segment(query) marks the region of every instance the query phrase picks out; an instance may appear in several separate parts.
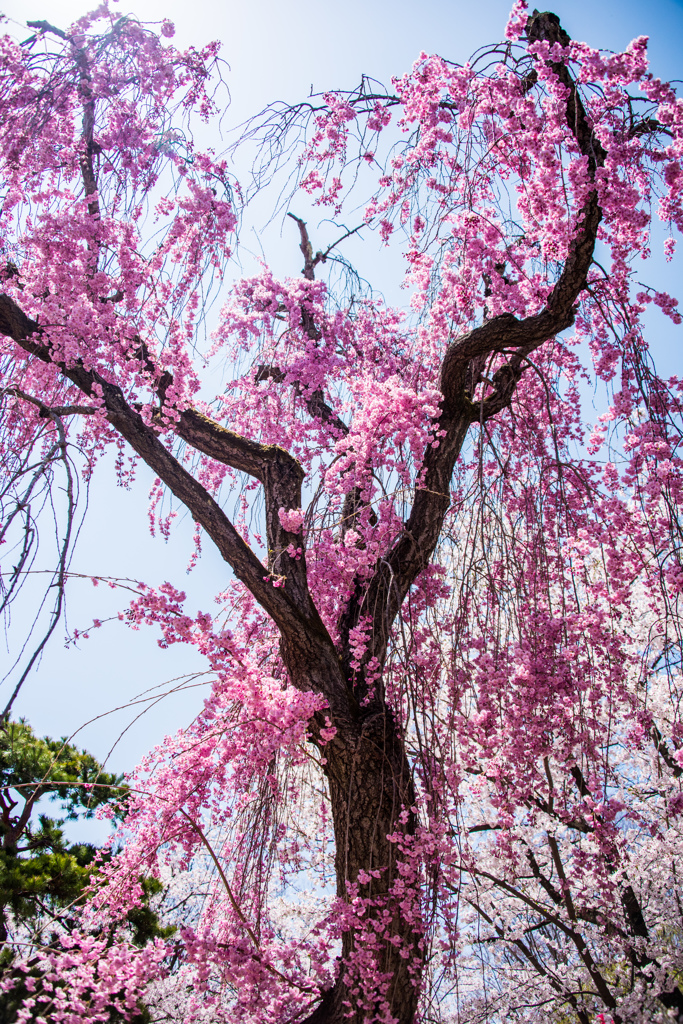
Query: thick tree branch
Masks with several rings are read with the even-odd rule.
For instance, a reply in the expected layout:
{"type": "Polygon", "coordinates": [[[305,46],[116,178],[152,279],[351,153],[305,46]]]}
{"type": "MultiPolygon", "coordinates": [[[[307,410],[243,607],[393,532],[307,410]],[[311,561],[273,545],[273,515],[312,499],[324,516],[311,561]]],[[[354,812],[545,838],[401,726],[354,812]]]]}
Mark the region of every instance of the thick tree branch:
{"type": "Polygon", "coordinates": [[[315,615],[308,588],[302,532],[296,533],[286,530],[280,521],[279,510],[297,509],[301,507],[304,472],[297,460],[282,448],[272,445],[263,445],[236,434],[193,409],[183,411],[173,425],[174,432],[194,448],[210,457],[239,471],[247,473],[260,481],[264,487],[266,511],[266,532],[268,544],[268,565],[273,574],[280,577],[285,591],[306,618],[315,615]],[[291,546],[300,550],[299,558],[291,558],[286,550],[291,546]]]}
{"type": "MultiPolygon", "coordinates": [[[[218,504],[200,483],[193,478],[164,446],[153,429],[145,424],[140,414],[128,405],[120,388],[81,365],[68,366],[58,364],[63,375],[90,397],[94,395],[94,384],[101,388],[108,420],[187,508],[215,543],[224,559],[280,628],[288,633],[294,643],[309,644],[311,631],[323,638],[327,635],[309,597],[307,607],[303,609],[283,587],[274,587],[258,558],[243,540],[218,504]]],[[[233,455],[238,468],[268,478],[269,472],[277,479],[278,460],[273,455],[246,441],[195,414],[186,416],[186,433],[214,457],[221,453],[225,462],[233,455]]],[[[27,353],[47,363],[53,363],[48,345],[39,340],[43,334],[41,326],[26,316],[17,304],[7,295],[0,295],[0,332],[10,337],[27,353]]],[[[292,467],[288,463],[286,469],[291,475],[292,467]]]]}
{"type": "Polygon", "coordinates": [[[35,28],[39,34],[51,33],[64,40],[69,38],[65,32],[45,20],[30,20],[26,23],[29,28],[35,28]]]}
{"type": "MultiPolygon", "coordinates": [[[[56,364],[63,375],[88,396],[93,396],[95,383],[100,386],[108,421],[185,506],[215,544],[223,558],[280,630],[282,656],[294,686],[323,694],[340,735],[353,747],[358,734],[357,705],[346,685],[335,648],[307,589],[304,558],[290,557],[284,547],[285,543],[301,543],[300,535],[288,534],[279,523],[277,500],[280,495],[292,496],[294,485],[300,490],[301,472],[296,461],[281,450],[258,445],[237,436],[195,413],[184,420],[184,430],[199,449],[232,465],[231,456],[240,467],[273,485],[267,495],[267,518],[284,546],[279,552],[279,579],[273,579],[214,499],[162,444],[156,433],[126,401],[120,388],[81,365],[56,364]]],[[[0,332],[12,338],[25,352],[48,363],[54,363],[40,325],[26,316],[9,296],[0,294],[0,332]]],[[[316,718],[311,724],[312,737],[316,738],[321,722],[316,718]]]]}
{"type": "MultiPolygon", "coordinates": [[[[343,618],[343,635],[356,625],[361,615],[373,616],[372,638],[364,657],[383,663],[393,622],[413,582],[428,565],[437,544],[450,501],[450,480],[470,424],[489,417],[508,405],[521,376],[524,358],[574,322],[574,305],[585,285],[594,250],[601,213],[596,188],[592,188],[586,199],[562,271],[541,312],[520,320],[510,312],[497,316],[452,342],[444,356],[441,373],[442,413],[436,425],[438,448],[430,444],[425,452],[411,513],[394,547],[380,563],[361,601],[352,599],[343,618]],[[472,401],[472,364],[512,349],[512,355],[493,377],[494,391],[482,405],[472,401]]],[[[577,90],[565,65],[552,63],[553,71],[568,88],[566,120],[582,153],[588,158],[589,174],[594,182],[596,168],[604,164],[605,152],[593,135],[577,90]]],[[[536,14],[529,20],[529,40],[544,39],[558,42],[559,22],[555,15],[536,14]]]]}

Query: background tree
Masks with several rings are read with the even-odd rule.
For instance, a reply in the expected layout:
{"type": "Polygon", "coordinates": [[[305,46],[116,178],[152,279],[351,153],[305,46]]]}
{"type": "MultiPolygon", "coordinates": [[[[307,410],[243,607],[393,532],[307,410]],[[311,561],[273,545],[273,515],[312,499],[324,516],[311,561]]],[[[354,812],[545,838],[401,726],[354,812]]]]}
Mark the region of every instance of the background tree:
{"type": "MultiPolygon", "coordinates": [[[[6,991],[0,995],[0,1013],[8,1023],[16,1020],[29,992],[35,991],[36,980],[31,989],[14,965],[15,959],[33,969],[27,977],[40,979],[40,972],[35,970],[41,947],[55,946],[57,936],[73,930],[95,873],[110,853],[90,843],[69,843],[64,834],[65,823],[92,817],[97,808],[107,804],[115,817],[121,815],[128,792],[121,777],[106,773],[90,753],[80,750],[66,739],[38,738],[25,721],[7,723],[0,733],[0,899],[2,947],[0,954],[1,975],[6,991]],[[39,811],[41,800],[61,801],[62,818],[55,818],[39,811]]],[[[141,947],[154,938],[168,939],[175,930],[172,926],[162,927],[149,901],[163,890],[158,878],[139,878],[143,899],[126,914],[132,944],[141,947]]],[[[39,1009],[48,1009],[53,997],[51,992],[39,1009]]],[[[107,1020],[124,1019],[115,1015],[107,1020]]],[[[142,1011],[140,1019],[148,1019],[142,1011]]]]}
{"type": "Polygon", "coordinates": [[[77,903],[89,881],[97,848],[89,843],[69,843],[64,834],[64,824],[80,817],[91,818],[102,803],[114,804],[125,796],[122,777],[107,773],[89,753],[79,750],[65,739],[37,738],[26,721],[8,723],[0,733],[0,936],[3,946],[8,940],[8,910],[14,927],[44,925],[63,908],[77,903]],[[55,818],[40,812],[40,800],[60,800],[64,817],[55,818]]]}
{"type": "MultiPolygon", "coordinates": [[[[532,14],[517,2],[503,43],[463,67],[425,55],[389,92],[370,83],[264,113],[242,140],[262,144],[257,181],[294,152],[302,189],[340,216],[348,183],[370,190],[362,224],[403,241],[413,313],[398,313],[357,287],[336,291],[315,274],[328,268],[347,229],[317,252],[304,221],[295,215],[305,267],[301,277],[278,282],[267,268],[234,286],[208,352],[201,350],[202,287],[223,273],[238,218],[226,163],[195,148],[181,118],[214,113],[207,87],[216,47],[182,54],[132,19],[112,16],[106,5],[65,32],[41,22],[23,45],[2,41],[3,227],[7,238],[0,329],[6,340],[3,389],[10,524],[20,526],[26,480],[48,480],[59,462],[72,482],[80,451],[88,475],[105,445],[127,446],[155,472],[154,510],[165,486],[185,506],[236,576],[219,598],[224,616],[188,615],[176,587],[140,585],[127,620],[160,626],[164,644],[192,642],[207,656],[217,682],[196,723],[148,757],[134,778],[126,841],[89,911],[121,921],[142,893],[138,878],[170,857],[210,859],[216,878],[184,924],[182,961],[172,983],[185,992],[184,1019],[411,1021],[457,1011],[471,1019],[636,1019],[681,1008],[677,928],[665,914],[678,900],[679,857],[662,806],[675,813],[679,774],[680,384],[655,375],[642,331],[642,313],[652,301],[679,323],[673,298],[637,282],[631,263],[649,247],[653,206],[671,230],[681,227],[683,108],[670,88],[649,75],[643,38],[618,55],[572,42],[552,14],[532,14]],[[292,931],[276,908],[291,898],[307,870],[315,873],[318,900],[292,931]],[[583,380],[605,389],[608,406],[590,439],[579,414],[583,380]],[[227,357],[235,367],[230,386],[211,401],[199,375],[206,359],[227,357]],[[227,493],[242,482],[233,517],[226,512],[227,493]],[[648,879],[645,866],[655,858],[667,866],[648,879]]],[[[132,956],[121,934],[116,984],[97,960],[86,931],[46,959],[45,978],[75,978],[64,998],[104,1020],[126,976],[127,1013],[159,958],[132,956]]],[[[20,578],[29,529],[15,535],[20,578]]],[[[55,582],[61,595],[68,574],[63,555],[55,582]]]]}

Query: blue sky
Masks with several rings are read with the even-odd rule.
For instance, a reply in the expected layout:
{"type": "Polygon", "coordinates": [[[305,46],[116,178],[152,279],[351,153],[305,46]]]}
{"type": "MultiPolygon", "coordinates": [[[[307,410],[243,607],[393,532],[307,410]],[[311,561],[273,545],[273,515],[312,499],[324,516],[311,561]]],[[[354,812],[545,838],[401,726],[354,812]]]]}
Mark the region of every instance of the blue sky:
{"type": "MultiPolygon", "coordinates": [[[[317,88],[352,86],[363,72],[385,79],[406,69],[421,50],[436,52],[455,60],[465,60],[478,46],[501,38],[511,3],[506,0],[420,0],[345,0],[344,4],[313,0],[195,0],[191,3],[174,0],[120,0],[119,9],[132,11],[143,20],[172,19],[177,27],[177,43],[199,45],[215,37],[223,41],[223,54],[233,69],[229,75],[235,120],[254,112],[275,97],[296,100],[312,85],[317,88]]],[[[650,35],[652,60],[661,77],[680,77],[683,36],[683,0],[562,0],[551,5],[572,37],[607,48],[622,49],[635,35],[650,35]]],[[[80,0],[0,0],[0,10],[16,21],[45,18],[63,26],[92,5],[80,0]]]]}
{"type": "MultiPolygon", "coordinates": [[[[236,125],[274,99],[294,101],[306,95],[310,88],[353,87],[363,72],[385,81],[407,69],[422,49],[462,62],[478,47],[502,37],[510,5],[507,0],[421,0],[347,0],[342,4],[293,0],[238,0],[232,3],[177,0],[122,0],[118,9],[132,11],[143,20],[173,19],[177,27],[177,45],[200,45],[213,38],[221,38],[232,100],[225,126],[236,125]]],[[[37,672],[28,680],[17,707],[42,733],[69,734],[89,719],[131,699],[136,693],[204,665],[188,651],[160,651],[151,632],[134,633],[115,622],[95,632],[78,648],[64,649],[60,627],[37,672]]],[[[96,478],[74,568],[87,574],[137,577],[156,584],[167,578],[188,589],[191,604],[210,612],[214,593],[224,587],[228,571],[208,546],[199,568],[188,579],[184,574],[192,525],[182,521],[171,543],[150,539],[147,529],[146,497],[150,482],[143,468],[139,484],[131,494],[116,489],[107,470],[96,478]]],[[[635,35],[649,35],[653,71],[662,78],[683,78],[683,0],[577,0],[552,4],[571,36],[608,49],[622,49],[635,35]]],[[[146,749],[183,723],[201,706],[201,689],[194,688],[164,700],[128,729],[111,758],[112,769],[129,769],[146,749]]],[[[21,36],[20,21],[45,18],[63,27],[90,6],[75,0],[0,0],[0,9],[13,23],[9,28],[21,36]]],[[[94,617],[104,619],[126,603],[124,595],[75,580],[70,590],[69,619],[72,627],[86,627],[94,617]]],[[[142,705],[130,709],[88,727],[80,737],[96,756],[103,757],[142,705]]]]}

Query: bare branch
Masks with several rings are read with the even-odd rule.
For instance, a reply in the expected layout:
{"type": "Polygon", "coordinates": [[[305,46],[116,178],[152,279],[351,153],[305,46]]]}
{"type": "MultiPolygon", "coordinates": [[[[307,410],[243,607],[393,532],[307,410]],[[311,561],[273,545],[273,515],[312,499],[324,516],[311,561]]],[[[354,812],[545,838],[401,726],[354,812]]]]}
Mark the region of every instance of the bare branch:
{"type": "Polygon", "coordinates": [[[40,409],[40,415],[46,418],[61,417],[78,414],[83,415],[91,415],[97,412],[97,407],[81,405],[51,406],[47,406],[40,400],[30,395],[18,388],[10,388],[3,389],[0,393],[13,396],[19,398],[32,404],[40,409]]]}
{"type": "Polygon", "coordinates": [[[69,38],[65,32],[51,24],[46,20],[30,20],[26,22],[28,27],[36,29],[39,34],[50,33],[57,36],[62,39],[66,40],[69,38]]]}

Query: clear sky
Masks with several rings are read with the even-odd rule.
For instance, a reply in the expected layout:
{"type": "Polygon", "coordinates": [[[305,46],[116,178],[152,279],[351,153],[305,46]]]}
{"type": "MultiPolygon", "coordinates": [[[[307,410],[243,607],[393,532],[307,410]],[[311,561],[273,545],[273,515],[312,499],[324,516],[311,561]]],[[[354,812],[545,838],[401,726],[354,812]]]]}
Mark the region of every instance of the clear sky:
{"type": "MultiPolygon", "coordinates": [[[[233,118],[238,121],[259,109],[274,97],[297,100],[313,85],[315,89],[353,86],[363,72],[384,80],[407,69],[421,49],[463,62],[479,45],[501,39],[511,2],[507,0],[346,0],[342,4],[317,0],[119,0],[119,9],[132,11],[142,20],[172,19],[177,28],[177,43],[199,45],[215,37],[223,42],[223,54],[232,69],[228,77],[233,95],[233,118]]],[[[650,35],[652,60],[662,78],[681,77],[683,33],[683,0],[560,0],[551,5],[572,37],[606,48],[621,49],[636,35],[650,35]]],[[[63,27],[94,4],[79,0],[0,0],[0,10],[13,20],[47,19],[63,27]]]]}
{"type": "MultiPolygon", "coordinates": [[[[216,37],[223,42],[222,55],[231,67],[225,76],[233,98],[225,126],[236,125],[274,99],[299,100],[312,89],[355,86],[363,72],[385,81],[407,69],[422,49],[462,62],[479,46],[502,38],[511,0],[420,0],[349,0],[334,4],[318,0],[122,0],[118,8],[150,21],[171,18],[177,27],[176,44],[198,46],[216,37]]],[[[133,633],[116,622],[95,632],[78,648],[64,649],[59,627],[38,671],[27,682],[16,712],[26,715],[40,733],[69,734],[89,718],[129,700],[134,694],[203,665],[187,651],[159,651],[152,633],[133,633]]],[[[153,584],[168,578],[187,589],[193,605],[210,612],[214,593],[223,587],[228,573],[209,545],[199,567],[188,579],[184,576],[192,524],[184,523],[169,546],[147,534],[146,497],[150,482],[143,468],[134,493],[118,491],[106,472],[95,480],[85,526],[73,568],[84,573],[142,578],[153,584]]],[[[608,49],[622,49],[635,35],[649,35],[653,71],[662,78],[683,78],[683,0],[561,0],[551,6],[571,36],[608,49]]],[[[119,771],[132,766],[146,749],[183,723],[201,704],[201,690],[194,689],[154,707],[126,733],[109,763],[119,771]]],[[[13,23],[8,27],[19,36],[25,19],[46,19],[63,28],[90,7],[85,0],[0,0],[0,9],[13,23]]],[[[126,604],[125,595],[75,581],[71,587],[69,618],[72,627],[86,627],[94,617],[104,619],[126,604]]],[[[101,758],[137,712],[129,710],[86,729],[80,739],[101,758]]]]}

